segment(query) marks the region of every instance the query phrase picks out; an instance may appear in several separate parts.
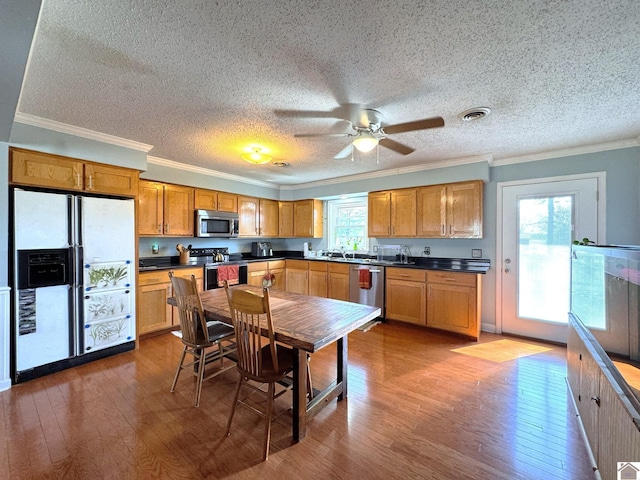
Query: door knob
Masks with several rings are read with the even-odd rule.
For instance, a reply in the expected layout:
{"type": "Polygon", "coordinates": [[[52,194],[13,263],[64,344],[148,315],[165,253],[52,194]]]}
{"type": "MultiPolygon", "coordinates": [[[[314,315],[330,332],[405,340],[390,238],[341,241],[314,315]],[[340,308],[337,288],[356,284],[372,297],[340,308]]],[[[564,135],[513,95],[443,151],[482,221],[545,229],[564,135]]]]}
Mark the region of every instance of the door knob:
{"type": "Polygon", "coordinates": [[[508,264],[512,263],[511,262],[511,260],[512,259],[509,258],[505,259],[505,263],[508,264]]]}
{"type": "Polygon", "coordinates": [[[510,273],[511,271],[511,269],[507,268],[506,270],[505,268],[505,273],[510,273]]]}

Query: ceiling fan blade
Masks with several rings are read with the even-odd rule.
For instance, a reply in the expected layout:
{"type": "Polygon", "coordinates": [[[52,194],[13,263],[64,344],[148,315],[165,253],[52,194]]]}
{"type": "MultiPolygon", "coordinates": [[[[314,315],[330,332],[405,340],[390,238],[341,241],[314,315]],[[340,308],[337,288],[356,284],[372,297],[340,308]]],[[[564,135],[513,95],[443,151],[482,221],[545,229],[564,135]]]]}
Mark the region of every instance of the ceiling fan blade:
{"type": "Polygon", "coordinates": [[[442,117],[434,117],[426,119],[409,122],[393,125],[388,126],[384,126],[383,129],[386,134],[392,134],[406,132],[411,131],[428,129],[440,127],[444,126],[444,121],[442,117]]]}
{"type": "Polygon", "coordinates": [[[352,134],[346,133],[309,133],[307,134],[294,134],[294,137],[299,138],[321,137],[337,137],[352,136],[352,134]]]}
{"type": "Polygon", "coordinates": [[[353,146],[350,142],[346,147],[333,157],[335,159],[339,159],[348,158],[352,153],[353,146]]]}
{"type": "Polygon", "coordinates": [[[408,146],[395,141],[388,138],[384,138],[379,141],[379,145],[380,145],[395,151],[398,153],[405,155],[412,153],[415,149],[408,146]]]}

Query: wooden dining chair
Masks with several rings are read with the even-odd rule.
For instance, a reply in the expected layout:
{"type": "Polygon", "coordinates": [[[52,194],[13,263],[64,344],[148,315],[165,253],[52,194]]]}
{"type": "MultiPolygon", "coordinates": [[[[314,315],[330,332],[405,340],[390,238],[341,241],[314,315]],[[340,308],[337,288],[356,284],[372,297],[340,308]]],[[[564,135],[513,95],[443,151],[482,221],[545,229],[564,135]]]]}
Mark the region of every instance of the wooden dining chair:
{"type": "Polygon", "coordinates": [[[265,437],[263,453],[264,461],[268,458],[271,427],[275,399],[287,391],[286,387],[276,393],[276,384],[286,384],[284,377],[293,370],[294,354],[292,349],[276,343],[274,333],[269,300],[269,292],[267,288],[263,289],[262,295],[238,288],[230,289],[225,283],[225,288],[235,331],[237,347],[237,369],[240,375],[237,385],[232,408],[228,421],[226,434],[230,435],[232,422],[237,404],[241,404],[265,418],[265,437]],[[244,385],[264,394],[264,390],[249,381],[268,385],[266,396],[266,407],[264,411],[260,410],[240,399],[240,389],[244,385]],[[263,330],[268,334],[265,336],[260,335],[263,330]]]}
{"type": "Polygon", "coordinates": [[[181,339],[184,346],[170,391],[174,392],[181,371],[186,370],[197,377],[196,389],[195,406],[199,406],[203,381],[216,376],[234,367],[235,363],[228,356],[236,352],[235,335],[233,327],[222,322],[206,321],[195,277],[185,278],[174,276],[173,271],[169,273],[179,314],[181,331],[181,339]],[[220,366],[205,377],[205,366],[215,361],[220,361],[220,366]],[[193,356],[193,362],[185,363],[186,354],[193,356]],[[227,357],[227,362],[223,361],[227,357]]]}

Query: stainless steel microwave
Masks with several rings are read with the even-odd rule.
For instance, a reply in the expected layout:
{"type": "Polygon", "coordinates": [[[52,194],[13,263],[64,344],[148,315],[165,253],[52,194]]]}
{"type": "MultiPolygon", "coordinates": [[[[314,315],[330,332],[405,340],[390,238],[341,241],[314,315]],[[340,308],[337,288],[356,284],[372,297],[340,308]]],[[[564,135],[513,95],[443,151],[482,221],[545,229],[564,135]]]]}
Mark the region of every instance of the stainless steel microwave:
{"type": "Polygon", "coordinates": [[[195,223],[196,237],[215,237],[226,238],[237,237],[239,233],[239,216],[237,213],[213,211],[209,210],[195,210],[195,223]]]}

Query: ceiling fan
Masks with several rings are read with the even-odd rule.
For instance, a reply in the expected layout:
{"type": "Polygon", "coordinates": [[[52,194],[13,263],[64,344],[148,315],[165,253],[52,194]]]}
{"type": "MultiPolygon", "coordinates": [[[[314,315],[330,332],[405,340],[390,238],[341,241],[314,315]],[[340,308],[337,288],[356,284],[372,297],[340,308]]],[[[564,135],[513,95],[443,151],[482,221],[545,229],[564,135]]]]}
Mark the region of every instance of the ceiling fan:
{"type": "Polygon", "coordinates": [[[321,133],[297,134],[293,135],[298,138],[331,136],[348,137],[353,137],[352,142],[345,148],[333,157],[337,159],[346,158],[353,153],[353,147],[362,152],[367,152],[380,145],[403,155],[411,154],[415,149],[387,137],[393,134],[435,128],[444,126],[444,120],[440,117],[436,117],[382,127],[382,113],[374,109],[365,109],[360,112],[357,122],[349,121],[354,132],[340,133],[321,133]]]}

